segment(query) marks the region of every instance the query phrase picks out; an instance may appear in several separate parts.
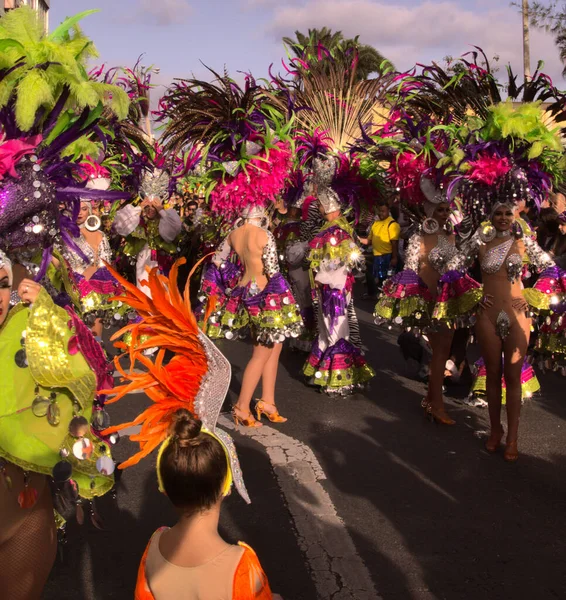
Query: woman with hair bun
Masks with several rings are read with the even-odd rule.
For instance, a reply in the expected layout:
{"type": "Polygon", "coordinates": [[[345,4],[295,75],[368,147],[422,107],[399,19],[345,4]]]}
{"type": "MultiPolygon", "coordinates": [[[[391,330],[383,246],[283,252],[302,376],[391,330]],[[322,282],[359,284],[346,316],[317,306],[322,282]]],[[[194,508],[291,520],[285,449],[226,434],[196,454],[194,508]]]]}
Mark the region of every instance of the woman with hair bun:
{"type": "Polygon", "coordinates": [[[253,550],[244,544],[233,545],[226,542],[217,531],[222,501],[230,493],[231,478],[224,448],[216,438],[203,430],[201,421],[193,417],[189,411],[182,409],[174,414],[170,441],[162,446],[158,459],[157,468],[161,491],[165,493],[179,512],[179,521],[171,528],[161,528],[152,536],[141,563],[135,599],[176,600],[181,599],[208,600],[231,599],[273,599],[267,578],[253,550]]]}
{"type": "MultiPolygon", "coordinates": [[[[156,466],[159,489],[168,497],[179,513],[179,521],[171,528],[161,528],[154,533],[145,551],[139,570],[135,596],[136,600],[268,600],[276,597],[271,593],[267,579],[253,550],[244,544],[232,545],[224,541],[217,531],[222,501],[230,493],[232,482],[245,501],[250,503],[233,442],[226,432],[217,427],[217,420],[228,390],[231,377],[231,364],[199,328],[189,302],[190,279],[185,287],[184,298],[178,293],[177,274],[185,259],[180,259],[173,266],[167,281],[154,268],[147,278],[153,301],[111,269],[112,273],[124,287],[126,294],[119,299],[136,309],[141,320],[127,328],[133,340],[148,338],[130,349],[131,364],[129,372],[121,370],[126,383],[113,389],[114,401],[124,398],[132,389],[145,390],[153,403],[134,420],[142,428],[135,438],[140,444],[140,451],[121,464],[120,468],[130,467],[159,447],[156,466]],[[158,350],[153,362],[142,354],[150,346],[158,350]],[[175,356],[164,366],[163,361],[166,349],[175,356]],[[148,369],[141,373],[133,367],[138,360],[148,369]]],[[[110,435],[132,426],[133,422],[108,428],[103,434],[110,435]]],[[[123,330],[115,334],[115,339],[122,337],[123,330]]]]}

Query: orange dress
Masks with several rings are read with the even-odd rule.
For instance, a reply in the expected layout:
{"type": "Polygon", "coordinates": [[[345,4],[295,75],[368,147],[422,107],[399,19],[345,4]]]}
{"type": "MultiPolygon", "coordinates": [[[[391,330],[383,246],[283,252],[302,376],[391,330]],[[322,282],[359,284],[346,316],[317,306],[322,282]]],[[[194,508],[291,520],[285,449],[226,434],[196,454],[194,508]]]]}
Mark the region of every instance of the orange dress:
{"type": "MultiPolygon", "coordinates": [[[[272,600],[272,595],[267,578],[253,549],[240,541],[239,545],[244,548],[244,551],[235,572],[232,590],[232,600],[272,600]]],[[[135,600],[156,600],[148,584],[146,573],[146,564],[148,553],[153,539],[153,535],[146,548],[139,567],[135,593],[135,600]]],[[[167,528],[164,527],[157,530],[155,533],[160,532],[167,528]]]]}

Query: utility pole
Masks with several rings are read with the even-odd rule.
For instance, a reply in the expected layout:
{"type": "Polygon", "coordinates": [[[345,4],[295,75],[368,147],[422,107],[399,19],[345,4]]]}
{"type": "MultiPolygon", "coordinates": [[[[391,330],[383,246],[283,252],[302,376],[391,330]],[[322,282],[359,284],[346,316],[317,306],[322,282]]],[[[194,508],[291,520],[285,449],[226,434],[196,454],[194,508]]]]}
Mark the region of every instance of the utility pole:
{"type": "Polygon", "coordinates": [[[522,0],[523,31],[523,50],[524,72],[524,77],[525,83],[531,79],[530,60],[530,43],[529,20],[529,5],[528,0],[522,0]]]}

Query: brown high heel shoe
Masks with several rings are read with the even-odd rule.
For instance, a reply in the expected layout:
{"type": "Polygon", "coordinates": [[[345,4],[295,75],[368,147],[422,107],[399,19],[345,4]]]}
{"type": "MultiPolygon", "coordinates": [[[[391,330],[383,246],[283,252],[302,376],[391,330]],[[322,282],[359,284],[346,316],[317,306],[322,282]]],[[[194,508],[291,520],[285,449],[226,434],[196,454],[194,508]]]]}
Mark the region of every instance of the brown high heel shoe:
{"type": "Polygon", "coordinates": [[[507,442],[504,453],[504,460],[508,462],[514,462],[518,460],[519,454],[517,446],[517,441],[513,442],[507,442]]]}
{"type": "Polygon", "coordinates": [[[260,421],[263,413],[271,422],[278,423],[283,423],[287,421],[287,418],[281,416],[276,408],[274,404],[265,402],[262,400],[256,400],[256,412],[257,420],[260,421]],[[266,405],[273,406],[275,411],[270,412],[266,411],[265,408],[266,405]]]}
{"type": "Polygon", "coordinates": [[[504,431],[502,427],[500,432],[495,435],[492,431],[485,445],[485,449],[488,453],[493,454],[497,452],[500,446],[502,439],[504,435],[504,431]]]}
{"type": "Polygon", "coordinates": [[[456,422],[447,415],[444,409],[435,411],[430,403],[426,408],[426,416],[433,422],[437,424],[448,425],[455,425],[456,422]]]}
{"type": "Polygon", "coordinates": [[[241,423],[244,427],[253,428],[258,428],[264,426],[252,416],[251,412],[247,412],[247,416],[243,417],[238,415],[235,411],[239,411],[243,415],[243,411],[234,404],[231,411],[234,422],[237,428],[241,423]]]}

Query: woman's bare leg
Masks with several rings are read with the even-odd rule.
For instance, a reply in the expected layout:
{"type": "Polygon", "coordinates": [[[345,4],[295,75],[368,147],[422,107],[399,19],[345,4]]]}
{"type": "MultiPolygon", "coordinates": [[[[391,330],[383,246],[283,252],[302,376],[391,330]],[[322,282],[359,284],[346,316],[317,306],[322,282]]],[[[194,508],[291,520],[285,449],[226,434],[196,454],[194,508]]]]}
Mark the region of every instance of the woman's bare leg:
{"type": "Polygon", "coordinates": [[[250,413],[250,404],[254,393],[263,374],[265,367],[275,348],[270,348],[258,344],[254,346],[253,354],[244,371],[241,388],[236,407],[244,417],[250,413]]]}
{"type": "Polygon", "coordinates": [[[522,318],[518,323],[514,324],[503,344],[504,358],[504,374],[506,385],[506,406],[508,426],[507,443],[517,443],[522,398],[521,381],[521,375],[524,358],[527,351],[530,334],[530,320],[522,318]]]}
{"type": "Polygon", "coordinates": [[[275,389],[280,356],[283,344],[279,343],[274,346],[271,354],[263,370],[262,379],[262,400],[266,403],[275,405],[275,389]]]}
{"type": "Polygon", "coordinates": [[[495,327],[486,315],[482,315],[478,320],[475,327],[477,337],[486,368],[486,394],[488,405],[491,432],[488,443],[498,444],[501,438],[503,428],[501,424],[502,388],[502,343],[501,338],[497,335],[495,327]]]}
{"type": "Polygon", "coordinates": [[[444,413],[443,391],[442,393],[445,368],[445,364],[449,357],[454,333],[450,330],[446,329],[441,331],[429,334],[428,336],[432,350],[432,356],[429,368],[429,377],[427,399],[434,413],[444,413]]]}

